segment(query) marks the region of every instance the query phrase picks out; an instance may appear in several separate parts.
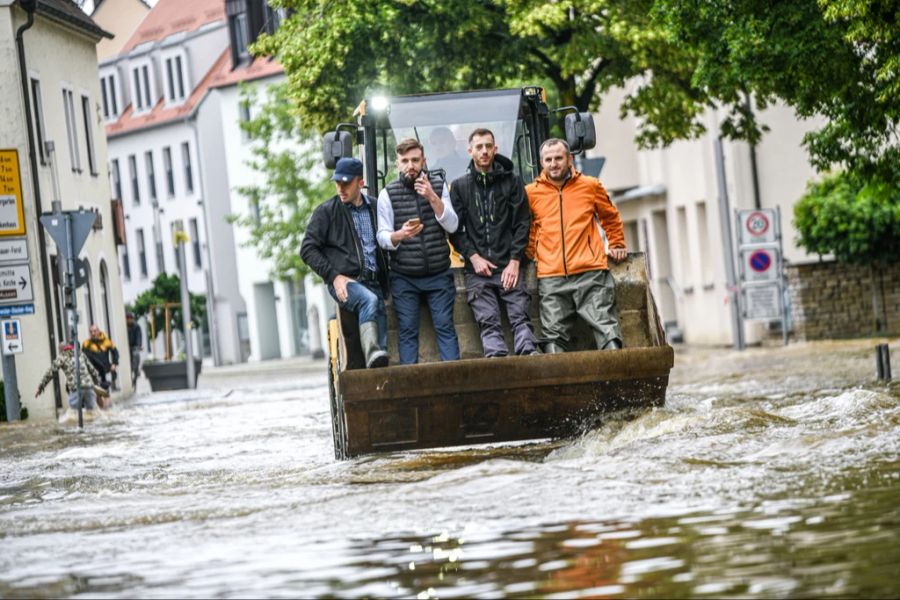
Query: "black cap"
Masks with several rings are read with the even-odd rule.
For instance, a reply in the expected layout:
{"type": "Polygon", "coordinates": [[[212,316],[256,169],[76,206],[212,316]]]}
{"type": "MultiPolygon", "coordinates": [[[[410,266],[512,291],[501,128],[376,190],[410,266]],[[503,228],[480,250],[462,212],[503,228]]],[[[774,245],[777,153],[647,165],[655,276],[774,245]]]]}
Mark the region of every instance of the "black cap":
{"type": "Polygon", "coordinates": [[[353,158],[342,158],[337,161],[334,174],[331,179],[335,181],[350,182],[354,177],[363,177],[363,164],[359,159],[353,158]]]}

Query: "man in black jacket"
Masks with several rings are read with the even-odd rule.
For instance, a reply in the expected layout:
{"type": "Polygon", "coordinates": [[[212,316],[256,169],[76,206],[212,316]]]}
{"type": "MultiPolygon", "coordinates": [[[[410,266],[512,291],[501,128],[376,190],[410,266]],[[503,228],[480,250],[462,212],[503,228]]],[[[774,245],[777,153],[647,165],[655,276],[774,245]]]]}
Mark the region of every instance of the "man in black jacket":
{"type": "Polygon", "coordinates": [[[528,314],[530,297],[525,288],[523,258],[528,241],[531,221],[528,203],[521,178],[513,172],[512,161],[497,153],[493,133],[487,129],[476,129],[470,134],[468,151],[472,159],[466,174],[454,181],[451,187],[451,201],[459,219],[459,228],[450,238],[455,248],[465,259],[467,298],[480,329],[484,355],[488,357],[506,356],[509,352],[501,327],[500,299],[505,304],[513,333],[515,354],[535,354],[537,345],[528,314]]]}
{"type": "Polygon", "coordinates": [[[360,191],[363,186],[363,164],[356,158],[343,158],[338,161],[332,178],[335,182],[337,194],[317,207],[311,217],[301,245],[301,257],[311,269],[324,279],[332,296],[340,306],[357,314],[362,348],[367,368],[386,367],[389,361],[386,349],[386,336],[387,330],[384,298],[387,288],[387,262],[376,241],[377,216],[375,202],[360,191]]]}

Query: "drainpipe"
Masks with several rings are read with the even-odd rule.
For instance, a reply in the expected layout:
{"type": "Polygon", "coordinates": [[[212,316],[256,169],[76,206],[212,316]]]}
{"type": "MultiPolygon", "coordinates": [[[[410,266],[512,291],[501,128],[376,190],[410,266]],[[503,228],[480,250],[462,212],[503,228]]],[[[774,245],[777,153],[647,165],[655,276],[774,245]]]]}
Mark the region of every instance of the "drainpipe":
{"type": "MultiPolygon", "coordinates": [[[[754,199],[754,208],[758,210],[762,208],[761,204],[759,180],[758,171],[756,149],[756,145],[752,143],[749,144],[751,173],[754,199]]],[[[748,113],[752,114],[752,107],[749,94],[745,94],[745,106],[748,113]]]]}
{"type": "MultiPolygon", "coordinates": [[[[37,0],[20,0],[19,5],[27,14],[27,22],[19,27],[16,33],[16,42],[18,54],[22,93],[24,103],[28,145],[28,152],[36,212],[38,216],[43,212],[41,203],[40,186],[33,128],[33,119],[31,109],[23,33],[31,28],[34,22],[34,15],[37,5],[37,0]]],[[[57,339],[52,316],[53,304],[50,288],[49,269],[47,258],[47,245],[44,229],[37,225],[40,260],[40,266],[48,334],[48,341],[51,360],[55,360],[57,349],[57,339]]],[[[58,377],[54,376],[53,385],[56,409],[60,409],[63,405],[58,377]]]]}

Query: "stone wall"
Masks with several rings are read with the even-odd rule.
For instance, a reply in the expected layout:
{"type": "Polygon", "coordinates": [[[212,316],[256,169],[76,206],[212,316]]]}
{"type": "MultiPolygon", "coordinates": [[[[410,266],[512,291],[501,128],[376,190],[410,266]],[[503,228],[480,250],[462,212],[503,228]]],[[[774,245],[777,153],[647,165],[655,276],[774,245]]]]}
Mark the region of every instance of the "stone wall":
{"type": "MultiPolygon", "coordinates": [[[[840,264],[833,261],[810,264],[787,266],[787,272],[795,335],[802,340],[861,337],[874,335],[875,329],[872,301],[872,273],[869,267],[840,264]]],[[[900,335],[900,262],[881,270],[881,280],[883,284],[883,300],[886,313],[887,334],[900,335]]],[[[880,282],[876,271],[876,283],[880,282]]]]}

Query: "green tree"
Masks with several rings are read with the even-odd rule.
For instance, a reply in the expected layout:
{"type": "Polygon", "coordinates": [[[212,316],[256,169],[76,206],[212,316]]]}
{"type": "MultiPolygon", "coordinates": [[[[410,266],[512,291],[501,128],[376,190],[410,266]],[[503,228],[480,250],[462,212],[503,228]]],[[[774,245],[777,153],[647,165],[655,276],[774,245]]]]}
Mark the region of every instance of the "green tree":
{"type": "MultiPolygon", "coordinates": [[[[896,135],[900,108],[900,34],[897,3],[869,0],[709,0],[688,3],[677,0],[654,0],[654,19],[663,24],[673,44],[692,48],[697,61],[690,81],[716,102],[734,104],[739,97],[752,97],[757,108],[763,108],[777,99],[786,102],[802,117],[824,116],[827,124],[804,137],[814,165],[823,171],[840,164],[866,178],[877,173],[883,180],[896,181],[895,165],[900,157],[900,138],[896,135]]],[[[749,141],[758,140],[760,128],[748,106],[742,127],[749,141]]]]}
{"type": "Polygon", "coordinates": [[[262,37],[253,48],[256,53],[275,56],[286,69],[289,100],[296,105],[310,127],[323,131],[347,119],[365,93],[387,90],[392,94],[486,88],[546,81],[560,105],[574,105],[581,110],[596,109],[601,92],[629,81],[634,87],[622,109],[643,117],[644,126],[639,141],[646,144],[662,144],[701,133],[704,129],[698,117],[708,103],[703,91],[690,85],[694,51],[672,44],[650,17],[651,0],[565,0],[549,3],[544,0],[375,0],[367,3],[320,0],[284,0],[280,3],[294,11],[274,35],[262,37]]]}
{"type": "Polygon", "coordinates": [[[252,141],[252,157],[248,164],[264,176],[259,184],[239,187],[237,191],[248,199],[251,207],[251,213],[233,215],[231,222],[248,230],[250,236],[246,245],[253,247],[261,258],[269,260],[273,264],[271,278],[283,280],[299,280],[310,271],[299,255],[299,248],[309,219],[316,205],[334,193],[321,164],[321,141],[301,125],[298,111],[290,104],[286,85],[272,85],[267,88],[267,99],[261,102],[257,88],[250,86],[243,86],[241,100],[246,106],[258,108],[258,112],[250,120],[241,122],[241,127],[252,141]]]}
{"type": "MultiPolygon", "coordinates": [[[[141,293],[128,309],[137,317],[146,317],[156,323],[155,331],[157,335],[164,330],[164,304],[169,303],[180,303],[181,299],[180,290],[180,277],[175,274],[169,274],[162,272],[154,279],[150,288],[141,293]]],[[[206,318],[206,295],[189,293],[191,308],[191,322],[194,327],[205,326],[206,318]]],[[[182,317],[180,308],[174,308],[170,314],[173,329],[182,330],[182,317]]]]}
{"type": "Polygon", "coordinates": [[[871,272],[873,312],[876,332],[885,332],[887,324],[882,273],[887,264],[900,261],[900,190],[892,183],[874,177],[865,182],[856,174],[841,173],[809,185],[807,192],[794,206],[794,223],[799,235],[797,243],[811,253],[831,254],[840,262],[868,266],[871,272]]]}

